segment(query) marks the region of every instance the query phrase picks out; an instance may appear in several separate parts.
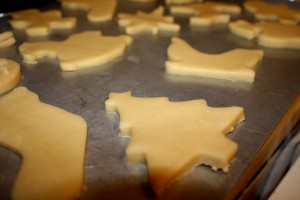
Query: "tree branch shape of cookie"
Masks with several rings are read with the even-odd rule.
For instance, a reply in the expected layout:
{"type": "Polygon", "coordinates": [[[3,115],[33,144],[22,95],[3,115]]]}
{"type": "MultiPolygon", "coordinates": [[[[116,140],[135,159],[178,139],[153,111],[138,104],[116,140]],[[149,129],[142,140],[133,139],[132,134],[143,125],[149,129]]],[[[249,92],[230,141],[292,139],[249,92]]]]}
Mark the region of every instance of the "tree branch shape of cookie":
{"type": "Polygon", "coordinates": [[[284,24],[294,24],[294,25],[300,22],[300,11],[298,10],[293,9],[289,8],[287,4],[283,3],[271,3],[255,0],[257,1],[246,1],[244,4],[244,8],[248,11],[254,14],[255,18],[259,20],[273,21],[277,21],[284,24]]]}
{"type": "Polygon", "coordinates": [[[11,89],[17,85],[20,81],[22,77],[20,67],[20,65],[12,60],[1,58],[0,59],[0,94],[1,94],[11,89]]]}
{"type": "Polygon", "coordinates": [[[257,43],[262,46],[270,48],[281,48],[296,49],[300,49],[300,27],[296,25],[288,25],[276,23],[269,22],[251,23],[243,20],[239,20],[229,24],[229,28],[232,33],[236,35],[244,38],[250,40],[257,38],[257,43]]]}
{"type": "Polygon", "coordinates": [[[71,71],[83,68],[96,66],[104,64],[124,54],[126,47],[130,44],[132,40],[130,36],[125,35],[119,36],[102,36],[100,31],[86,31],[81,33],[75,34],[71,36],[65,41],[45,41],[30,43],[24,43],[18,48],[23,57],[24,62],[33,64],[37,63],[38,59],[43,57],[54,58],[58,58],[62,70],[67,71],[71,71]]]}
{"type": "Polygon", "coordinates": [[[102,22],[106,21],[111,20],[114,14],[117,5],[117,1],[115,0],[63,0],[62,3],[63,8],[65,8],[73,10],[78,10],[83,9],[88,10],[88,12],[87,17],[90,22],[102,22]]]}
{"type": "Polygon", "coordinates": [[[11,25],[14,29],[25,30],[25,33],[29,36],[46,36],[50,34],[52,30],[57,29],[63,29],[65,30],[74,28],[76,25],[76,18],[72,17],[62,17],[62,13],[58,10],[54,10],[42,12],[36,9],[27,9],[29,10],[25,10],[14,12],[11,15],[13,19],[9,21],[11,25]]]}
{"type": "Polygon", "coordinates": [[[129,34],[135,34],[143,32],[149,32],[153,34],[157,34],[159,31],[172,32],[177,32],[181,29],[179,25],[174,23],[174,20],[172,16],[165,16],[163,15],[164,11],[163,7],[158,7],[158,8],[151,12],[152,13],[147,13],[140,11],[139,11],[135,14],[130,14],[120,13],[118,16],[119,20],[118,21],[119,26],[124,27],[126,27],[125,31],[129,34]]]}
{"type": "Polygon", "coordinates": [[[232,131],[234,126],[244,120],[243,108],[239,107],[233,107],[213,108],[206,105],[206,100],[196,100],[181,102],[170,102],[167,97],[149,98],[144,98],[132,97],[129,91],[124,93],[110,93],[109,98],[106,102],[106,111],[118,113],[120,117],[120,129],[121,135],[125,136],[130,135],[131,139],[126,150],[126,155],[127,161],[135,163],[147,163],[149,180],[154,191],[158,195],[165,191],[170,185],[180,178],[195,166],[203,164],[211,166],[213,170],[222,169],[226,173],[237,151],[238,145],[230,140],[225,135],[232,131]]]}
{"type": "Polygon", "coordinates": [[[41,199],[46,200],[55,200],[75,199],[79,196],[83,189],[85,149],[86,144],[87,126],[85,121],[80,117],[50,105],[46,104],[40,102],[37,95],[31,92],[24,87],[20,87],[0,99],[0,144],[22,155],[23,161],[21,167],[14,184],[11,197],[16,200],[25,199],[37,200],[41,199]]]}
{"type": "Polygon", "coordinates": [[[168,55],[169,61],[166,61],[165,65],[166,67],[166,72],[172,74],[185,75],[206,77],[215,78],[234,80],[253,82],[255,77],[255,69],[257,65],[261,59],[263,55],[263,51],[259,50],[236,49],[226,52],[219,54],[206,54],[198,51],[191,47],[188,43],[181,39],[177,38],[172,38],[172,42],[168,49],[168,55]]]}
{"type": "Polygon", "coordinates": [[[197,3],[184,5],[172,6],[170,8],[172,15],[191,15],[190,20],[190,24],[193,25],[209,26],[213,24],[227,24],[230,20],[230,14],[238,14],[241,12],[241,8],[237,5],[233,4],[216,2],[206,2],[204,3],[197,3]]]}

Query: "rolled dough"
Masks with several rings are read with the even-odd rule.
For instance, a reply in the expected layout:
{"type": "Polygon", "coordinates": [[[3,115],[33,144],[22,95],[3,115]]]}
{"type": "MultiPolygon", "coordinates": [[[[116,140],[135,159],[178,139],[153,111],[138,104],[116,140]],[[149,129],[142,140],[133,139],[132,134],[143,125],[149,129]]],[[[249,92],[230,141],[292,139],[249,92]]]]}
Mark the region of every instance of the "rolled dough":
{"type": "Polygon", "coordinates": [[[182,102],[170,102],[167,97],[147,98],[132,97],[129,91],[124,93],[110,93],[109,98],[105,103],[107,111],[118,113],[120,117],[120,131],[123,136],[131,135],[131,139],[126,150],[126,155],[127,161],[135,163],[147,163],[149,180],[155,193],[159,195],[165,191],[172,184],[195,166],[202,164],[211,166],[214,170],[221,169],[226,173],[237,151],[238,145],[225,137],[228,132],[232,131],[234,126],[244,120],[243,108],[239,107],[232,107],[214,108],[207,106],[205,100],[194,100],[182,102]]]}
{"type": "Polygon", "coordinates": [[[300,22],[300,10],[292,9],[285,3],[280,3],[268,2],[257,0],[248,0],[244,2],[244,8],[248,11],[254,14],[255,18],[259,20],[272,21],[281,22],[279,23],[286,24],[294,24],[294,25],[300,22]]]}
{"type": "Polygon", "coordinates": [[[19,87],[0,99],[0,144],[15,152],[19,153],[23,159],[22,165],[12,190],[12,199],[18,200],[22,200],[26,199],[31,200],[59,200],[74,199],[78,197],[83,189],[84,175],[84,166],[87,126],[84,119],[76,115],[45,103],[40,102],[37,95],[23,87],[19,87]]]}
{"type": "Polygon", "coordinates": [[[0,33],[0,48],[3,48],[8,47],[14,44],[16,41],[14,37],[12,32],[10,31],[5,31],[7,32],[0,33]]]}
{"type": "Polygon", "coordinates": [[[208,54],[198,51],[191,47],[188,43],[181,39],[177,38],[172,38],[172,42],[168,49],[168,56],[169,60],[165,64],[167,73],[181,75],[200,76],[204,77],[217,78],[242,81],[253,82],[255,77],[255,69],[257,65],[261,59],[263,55],[263,51],[259,50],[236,49],[219,54],[208,54]]]}
{"type": "Polygon", "coordinates": [[[242,20],[238,20],[238,21],[230,23],[229,26],[230,31],[234,34],[249,40],[256,39],[256,41],[259,45],[270,48],[278,48],[299,49],[300,47],[300,27],[296,25],[290,25],[282,24],[271,22],[266,22],[252,23],[242,20]]]}
{"type": "Polygon", "coordinates": [[[88,12],[87,17],[90,22],[103,22],[112,19],[113,16],[117,5],[117,1],[115,0],[62,0],[62,6],[65,8],[75,10],[79,9],[83,9],[88,10],[88,12]]]}
{"type": "Polygon", "coordinates": [[[12,27],[15,29],[25,30],[25,33],[29,36],[46,36],[50,34],[51,34],[52,30],[57,29],[71,29],[75,27],[76,25],[76,18],[74,17],[62,17],[62,15],[61,11],[57,10],[53,10],[42,12],[41,12],[37,9],[26,9],[28,10],[23,10],[15,12],[12,12],[11,15],[13,19],[9,21],[12,27]]]}
{"type": "Polygon", "coordinates": [[[8,59],[0,58],[0,94],[6,92],[16,86],[20,81],[22,77],[21,73],[20,66],[19,64],[13,61],[8,59]]]}
{"type": "Polygon", "coordinates": [[[230,14],[238,14],[241,12],[241,8],[238,5],[234,4],[225,3],[217,2],[205,2],[203,3],[196,3],[184,5],[178,5],[169,7],[172,14],[173,15],[191,15],[190,20],[190,24],[193,25],[209,26],[215,24],[227,24],[230,20],[230,14]]]}
{"type": "Polygon", "coordinates": [[[132,40],[130,36],[125,35],[119,36],[102,36],[100,31],[86,31],[84,32],[75,34],[71,36],[65,41],[45,41],[30,43],[24,43],[20,45],[19,50],[23,57],[24,62],[33,64],[37,63],[38,59],[43,57],[47,57],[53,59],[59,58],[60,66],[64,71],[71,71],[79,69],[101,65],[106,63],[124,54],[127,46],[131,43],[132,40]]]}
{"type": "Polygon", "coordinates": [[[154,10],[150,13],[146,13],[141,11],[139,11],[135,14],[131,14],[121,13],[118,14],[118,22],[119,26],[124,27],[126,27],[126,33],[131,34],[135,34],[143,32],[149,32],[153,34],[158,34],[159,31],[172,32],[179,32],[180,28],[179,24],[174,23],[174,18],[171,16],[164,16],[164,8],[162,7],[158,7],[158,8],[154,10]]]}

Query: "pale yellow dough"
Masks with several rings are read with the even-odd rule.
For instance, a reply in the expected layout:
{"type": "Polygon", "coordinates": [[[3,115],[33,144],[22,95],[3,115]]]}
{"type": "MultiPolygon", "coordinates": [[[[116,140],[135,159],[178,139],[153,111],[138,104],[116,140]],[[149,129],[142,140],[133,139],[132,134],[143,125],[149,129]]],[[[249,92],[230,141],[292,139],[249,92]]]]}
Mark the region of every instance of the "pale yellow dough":
{"type": "Polygon", "coordinates": [[[193,25],[209,26],[215,24],[227,24],[230,20],[230,14],[238,14],[241,12],[241,8],[237,5],[233,4],[217,2],[206,2],[204,3],[196,3],[184,5],[180,5],[172,6],[170,8],[171,13],[174,15],[191,15],[190,20],[190,24],[193,25]]]}
{"type": "Polygon", "coordinates": [[[102,22],[106,21],[111,20],[114,14],[117,5],[117,1],[115,0],[62,0],[62,4],[63,8],[71,9],[74,10],[83,9],[88,10],[88,12],[87,17],[90,22],[102,22]]]}
{"type": "Polygon", "coordinates": [[[197,1],[197,2],[201,2],[204,0],[165,0],[165,2],[167,5],[174,4],[180,4],[191,3],[197,1]]]}
{"type": "Polygon", "coordinates": [[[14,184],[11,197],[15,200],[22,200],[26,199],[31,200],[59,200],[74,199],[79,196],[83,188],[84,174],[84,165],[87,128],[86,122],[80,117],[63,110],[47,104],[40,102],[38,96],[24,87],[20,87],[0,99],[0,143],[9,149],[21,154],[23,160],[22,165],[14,184]]]}
{"type": "Polygon", "coordinates": [[[152,13],[147,13],[140,11],[139,11],[135,14],[128,14],[122,13],[118,14],[118,22],[119,26],[123,27],[127,27],[125,28],[127,34],[135,34],[143,32],[149,32],[153,34],[158,34],[159,31],[170,32],[175,32],[175,33],[179,32],[180,28],[179,24],[174,23],[174,18],[171,16],[164,16],[164,8],[162,7],[158,7],[158,8],[151,12],[152,13]]]}
{"type": "Polygon", "coordinates": [[[76,18],[74,17],[62,17],[62,15],[61,11],[57,10],[53,10],[42,12],[36,9],[27,9],[29,10],[25,10],[14,12],[12,12],[11,15],[13,19],[9,21],[12,27],[15,29],[25,30],[25,33],[29,36],[46,36],[50,34],[55,29],[59,29],[68,30],[74,28],[76,25],[76,18]]]}
{"type": "Polygon", "coordinates": [[[22,76],[21,74],[20,65],[12,60],[0,58],[0,94],[1,94],[11,89],[17,85],[20,81],[22,76]]]}
{"type": "Polygon", "coordinates": [[[23,57],[24,62],[29,63],[35,64],[39,58],[46,57],[56,59],[54,58],[58,58],[62,70],[67,71],[71,71],[83,68],[96,66],[101,65],[110,61],[117,57],[123,55],[127,47],[132,41],[131,37],[126,35],[118,36],[102,36],[100,31],[86,31],[81,33],[75,34],[71,36],[65,41],[46,41],[30,43],[24,43],[18,48],[23,57]]]}
{"type": "Polygon", "coordinates": [[[262,1],[257,0],[253,0],[249,1],[244,2],[244,8],[248,11],[254,14],[254,15],[258,20],[277,21],[284,24],[294,24],[294,25],[300,22],[300,10],[292,9],[285,3],[270,3],[262,1]]]}
{"type": "Polygon", "coordinates": [[[276,23],[269,22],[251,23],[243,20],[239,20],[229,24],[229,28],[232,33],[238,36],[242,37],[246,39],[251,40],[256,38],[259,45],[270,48],[279,48],[300,49],[300,27],[296,25],[288,25],[276,23]]]}
{"type": "Polygon", "coordinates": [[[253,82],[255,77],[255,69],[257,65],[261,59],[263,55],[263,51],[259,50],[236,49],[219,54],[206,54],[198,51],[192,48],[188,43],[181,39],[177,38],[172,38],[172,42],[168,49],[168,56],[169,60],[165,64],[167,73],[174,74],[183,75],[198,76],[242,81],[253,82]]]}
{"type": "Polygon", "coordinates": [[[126,155],[127,161],[135,163],[147,163],[149,180],[155,193],[159,195],[165,191],[170,185],[180,178],[195,166],[202,164],[211,166],[214,170],[221,169],[226,173],[237,151],[238,145],[230,140],[225,135],[232,131],[234,126],[244,120],[244,115],[243,108],[239,107],[233,107],[213,108],[206,105],[206,100],[194,100],[182,102],[170,102],[167,97],[147,98],[132,97],[130,92],[124,93],[110,93],[109,98],[105,103],[107,111],[118,113],[120,117],[120,131],[123,136],[131,135],[131,139],[126,151],[126,155]]]}
{"type": "Polygon", "coordinates": [[[0,33],[0,48],[3,48],[8,47],[14,44],[16,41],[12,32],[10,31],[5,31],[7,32],[0,33]]]}
{"type": "Polygon", "coordinates": [[[149,2],[154,1],[156,0],[129,0],[127,1],[139,2],[143,3],[144,2],[149,2]]]}

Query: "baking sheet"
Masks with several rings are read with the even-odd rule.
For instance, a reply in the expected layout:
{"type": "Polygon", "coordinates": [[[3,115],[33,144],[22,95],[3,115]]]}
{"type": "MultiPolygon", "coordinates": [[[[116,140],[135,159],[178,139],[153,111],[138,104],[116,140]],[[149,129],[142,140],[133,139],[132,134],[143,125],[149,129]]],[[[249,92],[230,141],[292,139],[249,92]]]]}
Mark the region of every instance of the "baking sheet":
{"type": "MultiPolygon", "coordinates": [[[[230,33],[226,26],[217,26],[207,29],[188,26],[188,18],[176,18],[176,22],[181,23],[181,31],[178,35],[162,34],[155,36],[146,33],[133,36],[133,43],[127,50],[125,55],[105,65],[73,72],[64,72],[60,70],[58,62],[47,59],[42,59],[35,65],[24,64],[17,49],[19,45],[25,41],[41,40],[46,38],[28,39],[22,31],[13,31],[17,40],[17,44],[9,48],[0,50],[0,57],[12,59],[20,63],[22,68],[23,78],[19,86],[24,86],[38,94],[42,101],[82,116],[88,122],[88,136],[85,165],[85,190],[80,199],[223,199],[233,190],[237,187],[237,183],[243,175],[250,164],[255,162],[257,154],[284,116],[300,91],[300,50],[282,50],[270,49],[257,46],[254,42],[245,40],[230,33]],[[215,172],[208,167],[202,166],[196,167],[180,180],[174,184],[159,198],[154,195],[147,180],[147,170],[145,165],[132,165],[127,163],[125,157],[125,149],[130,139],[119,137],[119,118],[114,114],[106,112],[104,103],[110,92],[123,92],[130,91],[135,96],[153,97],[164,96],[169,97],[173,101],[183,101],[197,99],[205,99],[209,106],[242,106],[245,110],[246,121],[237,126],[234,131],[228,137],[239,144],[239,150],[231,167],[229,173],[215,172]],[[167,49],[173,36],[177,36],[184,39],[195,48],[206,53],[219,53],[236,48],[262,49],[266,53],[257,69],[254,84],[207,78],[169,75],[164,72],[164,64],[167,58],[167,49]]],[[[22,161],[21,157],[0,146],[0,199],[8,199],[15,178],[22,161]]],[[[118,27],[116,19],[109,22],[95,24],[87,22],[84,11],[64,11],[65,16],[74,15],[78,17],[78,27],[74,30],[66,32],[58,31],[48,38],[54,40],[62,40],[66,38],[72,33],[88,30],[101,30],[104,35],[116,35],[125,34],[123,29],[118,27]]],[[[137,3],[123,0],[118,3],[118,12],[134,12],[139,9],[149,11],[163,2],[137,3]]],[[[8,16],[0,19],[0,32],[11,29],[7,22],[8,16]]],[[[59,2],[40,8],[44,10],[60,7],[59,2]]],[[[244,13],[240,16],[249,20],[253,20],[251,15],[244,13]]]]}

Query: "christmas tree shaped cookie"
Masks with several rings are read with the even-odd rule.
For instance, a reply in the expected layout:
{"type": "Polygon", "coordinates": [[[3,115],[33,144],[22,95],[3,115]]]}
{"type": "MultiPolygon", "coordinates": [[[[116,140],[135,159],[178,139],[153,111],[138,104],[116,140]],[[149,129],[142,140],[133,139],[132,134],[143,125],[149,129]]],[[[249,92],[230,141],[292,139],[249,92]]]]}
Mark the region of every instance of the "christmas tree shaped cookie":
{"type": "Polygon", "coordinates": [[[62,13],[58,10],[54,10],[42,12],[36,9],[27,9],[29,10],[24,10],[11,13],[13,19],[9,21],[11,25],[14,29],[25,30],[25,33],[29,36],[46,36],[50,34],[53,29],[71,29],[75,27],[76,25],[76,18],[72,17],[62,17],[62,13]]]}
{"type": "Polygon", "coordinates": [[[213,170],[221,169],[226,173],[237,151],[238,145],[227,138],[226,134],[233,130],[233,127],[244,120],[243,108],[239,107],[229,107],[217,108],[209,107],[204,100],[194,100],[182,102],[170,102],[166,97],[150,98],[144,98],[132,97],[130,92],[124,93],[110,93],[109,98],[106,102],[106,111],[118,113],[120,117],[120,131],[122,135],[130,135],[131,139],[126,151],[126,157],[129,162],[137,163],[142,162],[147,163],[149,180],[155,193],[159,195],[169,187],[175,181],[179,179],[193,167],[202,164],[211,166],[213,170]]]}
{"type": "Polygon", "coordinates": [[[63,0],[61,5],[65,8],[75,10],[81,9],[88,10],[88,14],[87,17],[90,22],[101,22],[106,21],[112,19],[113,16],[116,8],[117,2],[116,0],[63,0]]]}
{"type": "Polygon", "coordinates": [[[59,59],[62,70],[67,71],[71,71],[83,68],[90,67],[103,64],[108,62],[119,56],[123,55],[127,47],[132,41],[131,37],[126,35],[118,36],[102,36],[100,31],[86,31],[81,33],[75,34],[71,36],[65,41],[45,41],[30,43],[24,43],[18,48],[23,57],[24,62],[29,63],[36,63],[38,59],[42,57],[55,58],[59,59]]]}
{"type": "Polygon", "coordinates": [[[191,47],[188,43],[181,39],[177,38],[172,38],[172,42],[168,49],[168,56],[169,60],[165,63],[166,68],[166,72],[172,74],[185,75],[206,77],[226,79],[233,80],[238,80],[242,81],[253,82],[255,77],[255,70],[256,66],[261,59],[263,55],[263,51],[259,50],[236,49],[219,54],[208,54],[198,51],[191,47]]]}
{"type": "Polygon", "coordinates": [[[23,160],[22,165],[14,184],[11,197],[16,200],[24,199],[39,200],[57,200],[74,199],[78,198],[83,189],[84,173],[84,164],[87,129],[86,122],[80,117],[63,110],[47,104],[40,102],[37,95],[23,87],[14,90],[10,93],[0,98],[0,144],[15,152],[21,154],[23,160]]]}
{"type": "Polygon", "coordinates": [[[153,34],[157,34],[159,31],[172,32],[177,32],[181,29],[179,25],[174,23],[174,20],[172,16],[165,16],[163,15],[164,11],[163,7],[158,7],[158,8],[151,12],[152,13],[147,13],[140,11],[139,11],[135,14],[128,14],[122,13],[118,14],[118,22],[119,26],[124,27],[126,27],[126,33],[131,34],[135,34],[143,32],[149,32],[153,34]]]}
{"type": "Polygon", "coordinates": [[[190,19],[190,23],[191,25],[195,25],[208,26],[214,24],[227,24],[230,20],[230,14],[238,14],[241,12],[241,8],[237,5],[233,4],[217,2],[207,2],[203,3],[196,3],[184,5],[180,5],[172,6],[170,8],[171,13],[174,15],[191,15],[190,19]]]}

